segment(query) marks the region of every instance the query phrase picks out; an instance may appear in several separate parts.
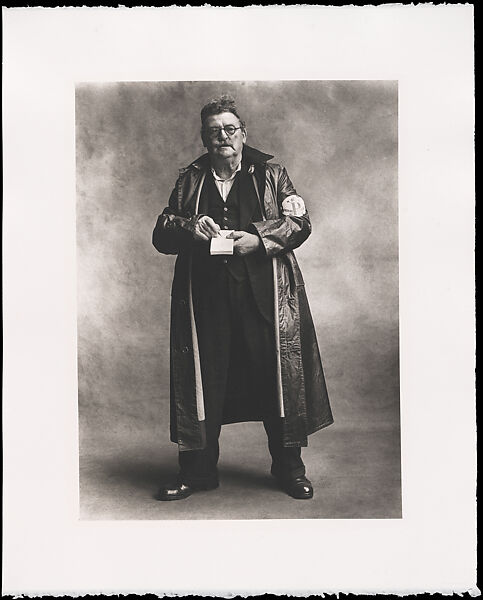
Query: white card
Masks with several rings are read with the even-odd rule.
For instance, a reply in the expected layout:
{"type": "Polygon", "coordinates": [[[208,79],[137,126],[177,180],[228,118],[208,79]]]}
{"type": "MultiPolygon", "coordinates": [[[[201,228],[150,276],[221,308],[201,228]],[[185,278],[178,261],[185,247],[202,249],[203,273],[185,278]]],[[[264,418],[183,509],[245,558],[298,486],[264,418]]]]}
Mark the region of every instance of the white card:
{"type": "Polygon", "coordinates": [[[233,247],[234,239],[227,239],[227,236],[233,232],[233,230],[220,230],[218,237],[211,239],[210,252],[211,255],[233,255],[233,247]]]}

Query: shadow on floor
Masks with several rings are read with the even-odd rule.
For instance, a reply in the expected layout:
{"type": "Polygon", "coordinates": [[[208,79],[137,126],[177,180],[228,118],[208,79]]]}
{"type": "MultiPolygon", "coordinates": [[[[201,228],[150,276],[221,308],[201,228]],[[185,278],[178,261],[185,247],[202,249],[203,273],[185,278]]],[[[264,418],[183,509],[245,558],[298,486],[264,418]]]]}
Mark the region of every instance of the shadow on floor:
{"type": "Polygon", "coordinates": [[[245,468],[240,468],[220,467],[219,471],[220,479],[223,481],[224,485],[235,486],[245,488],[259,489],[263,488],[267,489],[278,489],[276,481],[270,474],[265,474],[261,473],[257,470],[245,468]]]}
{"type": "MultiPolygon", "coordinates": [[[[130,457],[121,454],[101,459],[97,458],[91,461],[86,461],[81,470],[90,471],[91,477],[95,471],[99,480],[123,483],[132,488],[137,488],[143,490],[150,488],[157,490],[162,483],[175,481],[177,476],[177,465],[171,461],[164,459],[154,461],[145,456],[135,457],[130,457]]],[[[278,489],[276,481],[269,473],[261,473],[256,469],[226,466],[219,468],[219,476],[224,486],[232,487],[233,486],[254,489],[278,489]]],[[[153,498],[157,494],[153,493],[153,498]]]]}
{"type": "Polygon", "coordinates": [[[216,491],[200,492],[180,502],[160,502],[155,499],[161,484],[177,479],[177,449],[144,440],[113,446],[101,453],[81,457],[80,480],[81,519],[213,519],[322,518],[401,518],[401,490],[399,441],[397,432],[330,432],[313,440],[312,447],[303,451],[309,479],[314,483],[314,500],[302,502],[291,499],[279,489],[276,481],[270,474],[270,459],[263,440],[255,428],[238,428],[226,432],[219,466],[220,486],[216,491]]]}
{"type": "Polygon", "coordinates": [[[121,453],[100,458],[96,457],[85,461],[81,470],[89,473],[89,478],[94,478],[100,482],[122,485],[127,488],[144,490],[153,489],[153,498],[156,491],[163,482],[175,480],[176,476],[176,465],[166,459],[154,460],[149,456],[130,456],[121,453]]]}

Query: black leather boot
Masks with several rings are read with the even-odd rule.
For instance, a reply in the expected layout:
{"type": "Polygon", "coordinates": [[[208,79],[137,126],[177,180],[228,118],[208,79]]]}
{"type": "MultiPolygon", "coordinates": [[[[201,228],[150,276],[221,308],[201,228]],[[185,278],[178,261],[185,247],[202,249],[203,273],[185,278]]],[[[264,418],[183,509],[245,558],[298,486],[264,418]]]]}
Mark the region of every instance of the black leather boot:
{"type": "Polygon", "coordinates": [[[292,478],[277,478],[277,479],[282,490],[295,499],[309,499],[313,497],[313,487],[311,482],[304,476],[292,478]]]}
{"type": "Polygon", "coordinates": [[[162,501],[168,501],[185,499],[195,492],[200,491],[206,491],[215,489],[219,486],[218,482],[213,482],[202,484],[191,485],[184,482],[179,478],[178,481],[173,483],[169,483],[161,487],[156,495],[156,499],[162,501]]]}

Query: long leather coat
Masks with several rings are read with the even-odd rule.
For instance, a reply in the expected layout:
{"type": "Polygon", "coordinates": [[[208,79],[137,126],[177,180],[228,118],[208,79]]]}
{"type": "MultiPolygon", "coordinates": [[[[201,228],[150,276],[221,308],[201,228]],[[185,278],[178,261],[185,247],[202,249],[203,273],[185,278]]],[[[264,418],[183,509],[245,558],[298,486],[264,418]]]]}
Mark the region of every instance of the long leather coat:
{"type": "MultiPolygon", "coordinates": [[[[296,193],[285,168],[267,161],[274,157],[244,145],[243,160],[248,163],[259,199],[263,220],[250,225],[256,229],[268,257],[272,259],[274,284],[275,335],[277,358],[277,381],[279,413],[283,420],[283,446],[307,446],[307,436],[333,422],[317,341],[301,272],[292,250],[303,244],[312,231],[307,210],[301,217],[283,216],[281,204],[285,198],[296,193]]],[[[198,208],[201,189],[210,162],[206,154],[179,171],[179,177],[169,199],[169,205],[158,218],[153,234],[153,244],[160,253],[177,254],[171,300],[170,362],[171,440],[177,442],[181,451],[201,449],[206,445],[202,378],[191,288],[193,230],[199,217],[198,208]]]]}

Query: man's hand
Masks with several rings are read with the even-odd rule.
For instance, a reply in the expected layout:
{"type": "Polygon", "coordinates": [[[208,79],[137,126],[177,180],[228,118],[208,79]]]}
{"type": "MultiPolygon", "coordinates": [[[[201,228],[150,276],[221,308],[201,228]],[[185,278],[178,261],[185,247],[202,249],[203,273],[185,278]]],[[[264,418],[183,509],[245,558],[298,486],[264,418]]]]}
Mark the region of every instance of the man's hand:
{"type": "Polygon", "coordinates": [[[260,246],[261,242],[259,237],[257,235],[242,231],[235,231],[228,237],[235,240],[234,245],[234,253],[238,255],[242,256],[256,252],[260,246]]]}
{"type": "Polygon", "coordinates": [[[200,241],[209,241],[213,237],[217,237],[220,230],[220,227],[214,221],[210,216],[203,215],[197,222],[194,228],[193,235],[194,239],[200,241]]]}

